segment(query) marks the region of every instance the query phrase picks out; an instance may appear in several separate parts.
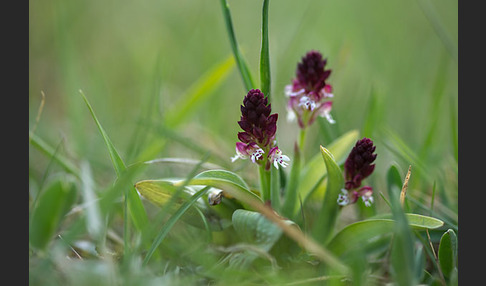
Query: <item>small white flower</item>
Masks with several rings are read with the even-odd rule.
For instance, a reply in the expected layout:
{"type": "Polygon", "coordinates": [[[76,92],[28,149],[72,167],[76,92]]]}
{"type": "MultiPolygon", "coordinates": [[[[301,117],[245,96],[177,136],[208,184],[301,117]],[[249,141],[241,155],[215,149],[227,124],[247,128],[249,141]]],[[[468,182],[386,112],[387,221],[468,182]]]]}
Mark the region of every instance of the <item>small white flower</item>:
{"type": "Polygon", "coordinates": [[[348,205],[349,203],[348,193],[345,189],[341,189],[341,192],[338,197],[337,202],[339,205],[344,206],[348,205]]]}
{"type": "Polygon", "coordinates": [[[253,149],[253,153],[252,151],[250,158],[253,163],[256,163],[256,160],[259,160],[263,158],[264,150],[260,148],[256,149],[253,149]]]}
{"type": "Polygon", "coordinates": [[[331,111],[332,106],[332,102],[330,101],[326,102],[324,102],[319,108],[319,116],[326,118],[330,124],[334,124],[335,122],[330,113],[331,111]]]}
{"type": "Polygon", "coordinates": [[[301,89],[297,91],[293,91],[293,86],[291,85],[286,85],[285,88],[284,92],[287,97],[299,96],[305,92],[305,89],[301,89]]]}
{"type": "Polygon", "coordinates": [[[298,106],[300,107],[304,107],[306,109],[313,111],[317,106],[316,102],[311,99],[310,97],[306,96],[302,96],[300,99],[298,106]]]}
{"type": "Polygon", "coordinates": [[[291,109],[287,109],[287,120],[288,122],[292,122],[296,121],[297,116],[296,116],[295,112],[291,109]]]}
{"type": "Polygon", "coordinates": [[[371,205],[374,201],[373,196],[372,197],[371,192],[367,192],[366,194],[361,197],[365,205],[365,206],[370,207],[371,205]]]}
{"type": "Polygon", "coordinates": [[[238,159],[247,159],[249,156],[253,163],[257,163],[255,162],[263,158],[264,150],[260,148],[257,144],[253,143],[247,144],[241,142],[237,142],[236,145],[236,154],[233,158],[232,156],[231,159],[232,163],[238,159]]]}
{"type": "Polygon", "coordinates": [[[270,160],[272,161],[275,168],[278,169],[279,169],[279,165],[285,168],[286,166],[287,168],[288,164],[287,162],[291,160],[290,159],[288,156],[282,154],[282,153],[278,148],[277,146],[271,149],[269,153],[270,160]]]}

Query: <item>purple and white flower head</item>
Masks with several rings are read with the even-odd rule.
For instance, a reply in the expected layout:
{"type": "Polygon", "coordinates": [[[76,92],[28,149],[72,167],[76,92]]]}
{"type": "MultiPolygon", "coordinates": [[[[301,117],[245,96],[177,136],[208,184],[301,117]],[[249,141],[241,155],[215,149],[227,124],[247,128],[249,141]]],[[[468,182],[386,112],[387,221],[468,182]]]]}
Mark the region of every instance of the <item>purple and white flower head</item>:
{"type": "Polygon", "coordinates": [[[299,126],[304,128],[312,124],[318,116],[324,117],[332,124],[335,122],[330,113],[333,102],[328,99],[333,97],[332,86],[326,83],[326,81],[332,70],[325,70],[327,59],[322,59],[322,54],[317,51],[312,50],[306,54],[298,64],[296,72],[296,78],[293,79],[292,84],[285,87],[285,93],[289,98],[287,106],[288,115],[287,119],[291,121],[297,119],[299,126]]]}
{"type": "Polygon", "coordinates": [[[278,166],[286,167],[290,160],[288,156],[282,154],[276,145],[275,134],[276,135],[278,114],[271,114],[271,104],[269,104],[267,99],[259,89],[251,89],[243,100],[243,104],[240,109],[242,114],[238,124],[244,131],[238,133],[238,138],[241,142],[236,142],[236,155],[231,158],[232,162],[238,159],[245,159],[249,158],[253,163],[260,164],[266,162],[265,168],[269,169],[272,163],[278,170],[278,166]]]}
{"type": "Polygon", "coordinates": [[[338,204],[342,206],[350,204],[356,203],[359,198],[361,198],[366,206],[371,206],[374,200],[372,196],[374,190],[369,186],[365,186],[361,187],[362,180],[371,175],[375,168],[375,164],[372,164],[378,155],[373,153],[377,147],[373,145],[372,139],[364,138],[357,141],[347,158],[344,165],[345,188],[342,191],[338,198],[338,204]]]}

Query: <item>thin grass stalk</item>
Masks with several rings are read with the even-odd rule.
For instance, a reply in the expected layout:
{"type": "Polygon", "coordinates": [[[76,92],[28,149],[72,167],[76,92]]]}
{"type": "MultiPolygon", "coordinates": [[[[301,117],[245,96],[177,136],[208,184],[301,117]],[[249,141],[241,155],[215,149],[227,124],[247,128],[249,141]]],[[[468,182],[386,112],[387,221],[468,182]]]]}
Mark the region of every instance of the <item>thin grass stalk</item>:
{"type": "Polygon", "coordinates": [[[256,87],[255,85],[249,69],[247,64],[239,48],[233,26],[232,21],[229,5],[226,0],[222,0],[220,1],[227,30],[232,50],[239,70],[241,75],[246,92],[251,89],[256,87]]]}
{"type": "Polygon", "coordinates": [[[211,188],[207,186],[202,189],[192,196],[190,200],[184,203],[164,225],[157,236],[154,242],[151,246],[145,258],[144,257],[143,265],[146,265],[152,256],[154,252],[169,232],[182,215],[200,198],[211,188]]]}
{"type": "Polygon", "coordinates": [[[271,102],[271,83],[270,60],[269,50],[268,27],[268,20],[269,0],[263,0],[262,17],[262,23],[261,32],[262,36],[261,41],[260,67],[260,84],[261,90],[268,100],[268,102],[271,102]]]}

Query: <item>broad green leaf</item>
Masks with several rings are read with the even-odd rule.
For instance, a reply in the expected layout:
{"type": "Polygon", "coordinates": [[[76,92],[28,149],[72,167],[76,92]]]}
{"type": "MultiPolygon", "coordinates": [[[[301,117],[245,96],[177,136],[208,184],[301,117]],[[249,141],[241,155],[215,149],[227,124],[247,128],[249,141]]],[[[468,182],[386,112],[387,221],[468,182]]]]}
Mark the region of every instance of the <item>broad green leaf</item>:
{"type": "Polygon", "coordinates": [[[233,214],[232,220],[234,229],[242,241],[256,245],[265,251],[269,251],[282,234],[282,230],[276,225],[261,214],[257,212],[240,209],[237,209],[233,214]]]}
{"type": "Polygon", "coordinates": [[[181,123],[185,119],[189,119],[194,112],[197,106],[208,100],[209,98],[227,77],[234,67],[235,62],[233,57],[229,56],[225,60],[214,67],[206,73],[186,91],[185,95],[182,95],[183,100],[177,103],[175,108],[168,111],[165,124],[168,126],[175,127],[181,123]]]}
{"type": "MultiPolygon", "coordinates": [[[[172,214],[186,202],[190,200],[195,190],[190,188],[186,187],[179,194],[176,200],[171,201],[171,198],[174,197],[179,188],[172,182],[167,180],[144,180],[136,183],[135,188],[140,194],[144,198],[153,204],[159,207],[169,207],[168,212],[172,214]],[[171,203],[171,206],[166,204],[171,203]]],[[[223,219],[219,218],[216,212],[214,210],[219,206],[210,207],[201,199],[195,202],[187,209],[182,217],[183,221],[199,228],[205,228],[204,221],[202,221],[196,208],[199,208],[208,220],[212,230],[220,230],[229,225],[223,219]]]]}
{"type": "Polygon", "coordinates": [[[146,265],[150,259],[154,252],[178,220],[198,201],[207,191],[210,187],[205,187],[192,196],[191,196],[189,200],[182,204],[166,223],[165,223],[148,251],[146,256],[144,259],[143,264],[146,265]]]}
{"type": "Polygon", "coordinates": [[[451,277],[452,272],[456,266],[457,242],[457,238],[455,233],[452,229],[448,229],[441,237],[438,252],[438,258],[440,267],[444,275],[447,279],[451,277]]]}
{"type": "Polygon", "coordinates": [[[31,246],[41,250],[45,250],[49,242],[53,237],[57,229],[65,214],[68,212],[75,201],[77,192],[75,183],[73,179],[63,177],[61,178],[57,178],[50,182],[47,186],[41,193],[38,198],[34,207],[29,224],[29,241],[31,246]]]}
{"type": "MultiPolygon", "coordinates": [[[[379,236],[389,235],[393,233],[395,221],[391,219],[392,215],[388,214],[383,218],[374,218],[365,220],[348,225],[335,235],[328,244],[328,249],[338,255],[342,255],[356,248],[360,248],[372,241],[376,240],[379,236]]],[[[412,228],[419,230],[428,229],[434,229],[442,226],[443,222],[434,218],[424,216],[415,214],[405,214],[409,224],[412,228]]]]}
{"type": "MultiPolygon", "coordinates": [[[[324,162],[322,159],[322,154],[318,153],[309,162],[302,166],[302,170],[297,191],[298,194],[303,198],[304,202],[308,199],[312,192],[315,194],[316,199],[323,199],[325,191],[325,186],[323,178],[327,175],[327,170],[324,162]]],[[[324,146],[334,157],[334,159],[339,166],[344,162],[352,148],[358,139],[359,133],[357,130],[353,130],[346,133],[335,140],[328,146],[324,146]]],[[[298,202],[296,201],[296,205],[298,206],[298,202]]]]}
{"type": "MultiPolygon", "coordinates": [[[[433,217],[418,214],[412,213],[405,213],[405,215],[407,219],[409,225],[418,230],[425,229],[436,229],[443,226],[444,222],[443,221],[433,217]]],[[[393,215],[390,213],[386,213],[388,214],[383,214],[377,215],[369,219],[393,219],[393,215]]]]}
{"type": "Polygon", "coordinates": [[[319,242],[325,244],[330,237],[334,230],[335,223],[337,219],[339,208],[337,201],[339,194],[344,186],[344,178],[341,170],[334,159],[333,155],[324,147],[320,146],[321,152],[328,174],[327,186],[321,209],[317,217],[316,225],[313,231],[314,238],[319,242]]]}
{"type": "MultiPolygon", "coordinates": [[[[261,214],[260,213],[241,209],[237,209],[233,214],[232,220],[233,226],[238,236],[242,242],[255,247],[262,252],[268,252],[282,235],[282,229],[270,221],[261,214]]],[[[234,254],[230,261],[230,266],[247,267],[254,260],[258,257],[258,253],[252,250],[248,247],[246,251],[234,254]]],[[[291,225],[292,221],[286,221],[291,225]]]]}
{"type": "Polygon", "coordinates": [[[238,175],[232,172],[224,170],[209,170],[201,173],[197,175],[192,179],[190,180],[189,185],[205,185],[214,187],[220,189],[224,192],[226,187],[233,187],[240,191],[244,192],[261,201],[260,197],[254,193],[250,191],[250,189],[246,182],[238,175]]]}
{"type": "MultiPolygon", "coordinates": [[[[109,153],[109,155],[118,178],[120,177],[123,171],[125,171],[126,167],[123,161],[116,150],[110,139],[97,118],[88,100],[82,91],[80,89],[80,92],[102,136],[109,153]]],[[[128,210],[130,214],[135,226],[138,230],[142,230],[147,223],[147,216],[144,209],[141,201],[139,197],[135,191],[133,187],[126,190],[125,189],[125,193],[128,206],[128,210]]]]}

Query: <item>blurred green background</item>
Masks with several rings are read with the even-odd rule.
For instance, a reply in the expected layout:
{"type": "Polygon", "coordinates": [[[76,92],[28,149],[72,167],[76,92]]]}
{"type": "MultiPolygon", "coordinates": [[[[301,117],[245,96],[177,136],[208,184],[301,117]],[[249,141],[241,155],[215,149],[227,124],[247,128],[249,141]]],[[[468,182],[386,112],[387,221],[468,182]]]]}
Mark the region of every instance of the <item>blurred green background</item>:
{"type": "MultiPolygon", "coordinates": [[[[29,129],[34,127],[42,92],[46,94],[44,110],[34,132],[53,147],[60,147],[57,152],[76,162],[88,160],[99,183],[110,184],[115,176],[104,144],[80,94],[80,88],[90,101],[101,123],[127,164],[131,164],[142,158],[146,160],[164,157],[178,157],[200,159],[206,149],[214,152],[211,161],[233,170],[241,165],[231,165],[229,159],[233,155],[240,114],[239,107],[246,93],[236,66],[227,72],[212,78],[217,82],[177,125],[160,131],[169,112],[176,112],[201,78],[209,71],[232,57],[230,45],[219,1],[151,1],[76,1],[43,0],[29,2],[29,129]],[[169,140],[158,150],[155,146],[160,138],[169,140]]],[[[310,49],[319,50],[328,60],[327,68],[333,69],[328,82],[333,85],[335,95],[332,113],[338,124],[331,126],[324,122],[314,124],[308,134],[308,156],[319,153],[319,144],[325,145],[346,131],[358,129],[361,135],[372,138],[377,144],[377,173],[375,185],[380,189],[384,173],[393,161],[397,161],[405,173],[411,163],[413,170],[411,184],[429,194],[434,181],[444,190],[452,209],[456,208],[457,196],[458,13],[458,1],[356,1],[279,0],[270,2],[269,29],[273,112],[279,112],[278,133],[280,149],[292,156],[294,142],[298,133],[298,125],[286,122],[284,87],[294,78],[297,61],[310,49]]],[[[256,80],[258,80],[262,1],[251,0],[237,1],[229,0],[235,32],[240,46],[256,80]]],[[[30,177],[34,183],[58,166],[49,165],[50,159],[31,147],[29,157],[30,177]]],[[[171,171],[158,169],[160,176],[171,171]]]]}

